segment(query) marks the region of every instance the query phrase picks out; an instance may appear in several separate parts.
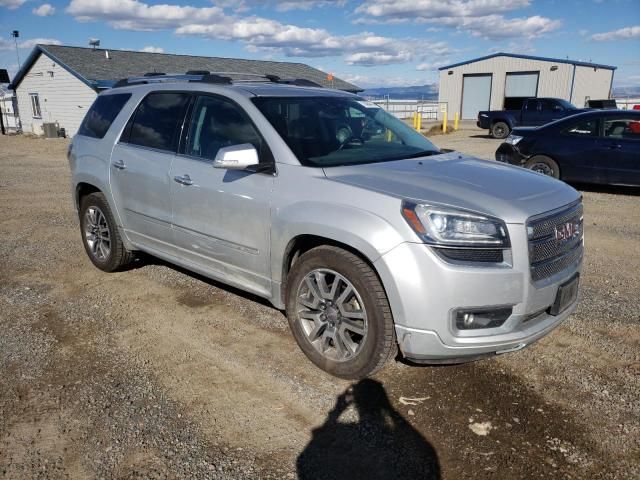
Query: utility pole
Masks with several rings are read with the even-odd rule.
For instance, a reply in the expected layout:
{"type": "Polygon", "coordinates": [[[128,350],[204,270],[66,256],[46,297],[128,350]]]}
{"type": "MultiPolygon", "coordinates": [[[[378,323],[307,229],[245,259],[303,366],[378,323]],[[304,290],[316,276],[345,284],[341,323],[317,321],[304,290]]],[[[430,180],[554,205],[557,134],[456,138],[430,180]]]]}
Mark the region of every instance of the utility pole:
{"type": "Polygon", "coordinates": [[[18,63],[18,68],[20,71],[21,66],[19,54],[18,44],[17,43],[17,39],[19,36],[19,31],[17,30],[13,30],[12,33],[12,37],[14,38],[14,42],[16,50],[17,59],[18,63]]]}

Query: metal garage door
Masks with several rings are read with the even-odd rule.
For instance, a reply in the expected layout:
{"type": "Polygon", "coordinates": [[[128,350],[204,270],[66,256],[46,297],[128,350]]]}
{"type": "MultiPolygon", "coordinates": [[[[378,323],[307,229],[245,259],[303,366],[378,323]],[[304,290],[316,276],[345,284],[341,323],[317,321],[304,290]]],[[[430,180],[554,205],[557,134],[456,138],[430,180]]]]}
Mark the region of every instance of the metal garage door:
{"type": "Polygon", "coordinates": [[[523,72],[521,73],[507,73],[506,80],[505,97],[536,97],[537,95],[538,82],[539,72],[523,72]]]}
{"type": "Polygon", "coordinates": [[[461,115],[462,119],[476,119],[479,111],[489,110],[491,90],[492,74],[483,74],[481,75],[464,75],[463,80],[462,113],[461,115]]]}

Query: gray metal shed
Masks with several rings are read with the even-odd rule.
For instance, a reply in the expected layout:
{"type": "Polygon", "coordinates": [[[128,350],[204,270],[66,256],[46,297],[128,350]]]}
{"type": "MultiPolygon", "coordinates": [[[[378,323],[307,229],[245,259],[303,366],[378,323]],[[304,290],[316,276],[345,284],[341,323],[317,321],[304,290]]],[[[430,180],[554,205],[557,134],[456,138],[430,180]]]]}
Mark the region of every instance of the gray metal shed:
{"type": "Polygon", "coordinates": [[[440,68],[439,93],[439,102],[445,103],[450,119],[457,112],[462,119],[476,119],[479,110],[502,110],[510,99],[533,97],[555,97],[565,99],[582,108],[589,99],[609,99],[615,68],[614,66],[564,59],[538,57],[505,53],[496,53],[490,55],[446,66],[440,68]]]}

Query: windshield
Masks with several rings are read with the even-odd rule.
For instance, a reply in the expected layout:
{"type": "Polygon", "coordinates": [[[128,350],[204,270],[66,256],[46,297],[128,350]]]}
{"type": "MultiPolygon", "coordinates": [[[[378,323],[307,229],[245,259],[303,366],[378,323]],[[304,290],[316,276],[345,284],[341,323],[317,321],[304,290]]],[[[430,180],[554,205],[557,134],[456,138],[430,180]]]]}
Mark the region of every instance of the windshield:
{"type": "Polygon", "coordinates": [[[317,167],[327,167],[389,161],[414,157],[439,154],[440,150],[423,136],[395,117],[389,114],[375,104],[356,97],[322,97],[257,97],[252,100],[278,132],[303,165],[317,167]]]}
{"type": "Polygon", "coordinates": [[[573,105],[573,104],[565,100],[561,99],[557,99],[557,101],[564,109],[569,110],[573,110],[578,108],[573,105]]]}

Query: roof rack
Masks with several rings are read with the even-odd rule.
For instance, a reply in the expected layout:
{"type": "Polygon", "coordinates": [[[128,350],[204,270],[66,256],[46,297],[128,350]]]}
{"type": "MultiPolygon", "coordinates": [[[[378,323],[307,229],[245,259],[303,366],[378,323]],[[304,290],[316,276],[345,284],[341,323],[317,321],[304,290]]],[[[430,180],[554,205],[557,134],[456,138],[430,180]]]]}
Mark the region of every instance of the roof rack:
{"type": "Polygon", "coordinates": [[[238,72],[212,72],[205,70],[190,70],[183,74],[168,74],[160,72],[149,72],[140,77],[123,78],[114,83],[112,88],[117,88],[129,86],[153,83],[174,82],[178,81],[210,83],[211,84],[227,84],[260,81],[298,86],[317,87],[323,88],[323,86],[310,80],[304,79],[283,79],[275,75],[238,72]],[[233,77],[246,77],[244,78],[231,78],[233,77]]]}

